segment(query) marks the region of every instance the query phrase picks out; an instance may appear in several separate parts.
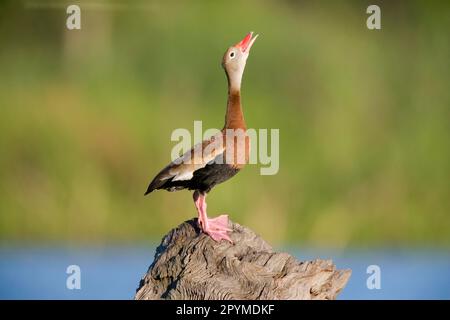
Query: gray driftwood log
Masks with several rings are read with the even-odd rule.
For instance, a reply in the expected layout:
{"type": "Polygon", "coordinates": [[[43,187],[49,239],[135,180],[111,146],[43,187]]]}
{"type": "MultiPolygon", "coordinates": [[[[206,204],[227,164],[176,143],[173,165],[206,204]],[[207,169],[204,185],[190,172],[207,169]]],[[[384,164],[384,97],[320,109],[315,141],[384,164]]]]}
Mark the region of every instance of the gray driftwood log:
{"type": "Polygon", "coordinates": [[[217,243],[199,231],[196,218],[183,223],[165,236],[156,251],[155,258],[145,275],[140,282],[134,299],[290,299],[335,299],[337,295],[345,286],[351,274],[351,270],[337,270],[331,260],[319,260],[300,262],[287,253],[277,253],[261,238],[252,231],[236,223],[229,222],[233,230],[231,234],[234,244],[223,241],[217,243]]]}

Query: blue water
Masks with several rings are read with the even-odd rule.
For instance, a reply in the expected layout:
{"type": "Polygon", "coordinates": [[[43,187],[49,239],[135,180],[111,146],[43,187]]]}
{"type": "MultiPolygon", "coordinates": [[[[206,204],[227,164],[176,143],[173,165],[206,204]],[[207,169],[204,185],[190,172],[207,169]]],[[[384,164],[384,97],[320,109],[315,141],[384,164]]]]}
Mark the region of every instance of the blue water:
{"type": "MultiPolygon", "coordinates": [[[[153,259],[154,250],[138,246],[136,247],[87,248],[22,248],[18,247],[0,248],[0,299],[131,299],[141,277],[146,271],[153,259]],[[66,286],[67,277],[66,270],[69,265],[78,265],[81,270],[81,289],[69,290],[66,286]]],[[[332,258],[338,268],[351,268],[353,273],[348,284],[338,298],[342,299],[450,299],[450,253],[442,251],[375,250],[367,251],[347,251],[293,250],[285,249],[301,260],[317,258],[332,258]],[[369,276],[366,272],[368,265],[379,265],[381,272],[381,288],[369,290],[365,282],[369,276]]]]}

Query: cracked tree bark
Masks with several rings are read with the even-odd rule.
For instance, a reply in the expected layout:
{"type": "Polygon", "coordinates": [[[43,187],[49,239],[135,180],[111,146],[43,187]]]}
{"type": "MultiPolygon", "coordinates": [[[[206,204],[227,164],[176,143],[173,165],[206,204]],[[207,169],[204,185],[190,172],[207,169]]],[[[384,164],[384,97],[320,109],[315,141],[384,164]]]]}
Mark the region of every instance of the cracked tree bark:
{"type": "Polygon", "coordinates": [[[155,258],[145,275],[140,282],[135,298],[139,300],[148,299],[242,299],[246,300],[265,299],[335,299],[337,295],[345,286],[351,274],[351,270],[337,270],[331,260],[319,260],[300,262],[287,253],[277,253],[261,238],[252,231],[236,223],[229,222],[233,230],[231,234],[234,244],[223,241],[217,244],[209,237],[199,231],[196,218],[183,223],[165,236],[156,251],[155,258]]]}

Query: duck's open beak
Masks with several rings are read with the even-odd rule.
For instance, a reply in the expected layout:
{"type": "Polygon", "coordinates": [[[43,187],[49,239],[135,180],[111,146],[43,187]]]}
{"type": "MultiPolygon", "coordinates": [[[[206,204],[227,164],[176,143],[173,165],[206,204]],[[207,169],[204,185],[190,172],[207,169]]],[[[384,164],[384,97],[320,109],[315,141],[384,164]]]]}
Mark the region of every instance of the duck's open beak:
{"type": "Polygon", "coordinates": [[[253,37],[253,32],[249,32],[244,39],[235,45],[235,47],[240,49],[243,53],[248,53],[254,42],[258,36],[259,35],[257,35],[253,37]]]}

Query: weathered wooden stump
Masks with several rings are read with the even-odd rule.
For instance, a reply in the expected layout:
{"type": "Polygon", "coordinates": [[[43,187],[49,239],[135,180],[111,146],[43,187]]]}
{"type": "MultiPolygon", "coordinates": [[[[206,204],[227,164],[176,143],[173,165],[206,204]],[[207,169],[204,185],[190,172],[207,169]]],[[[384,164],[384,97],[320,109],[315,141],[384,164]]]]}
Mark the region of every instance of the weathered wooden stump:
{"type": "Polygon", "coordinates": [[[155,258],[139,285],[134,299],[296,299],[335,299],[337,295],[345,286],[351,274],[351,270],[337,270],[331,260],[319,260],[300,262],[287,253],[277,253],[261,238],[252,231],[236,223],[231,223],[233,244],[224,241],[217,243],[199,231],[196,218],[183,223],[165,236],[156,251],[155,258]]]}

